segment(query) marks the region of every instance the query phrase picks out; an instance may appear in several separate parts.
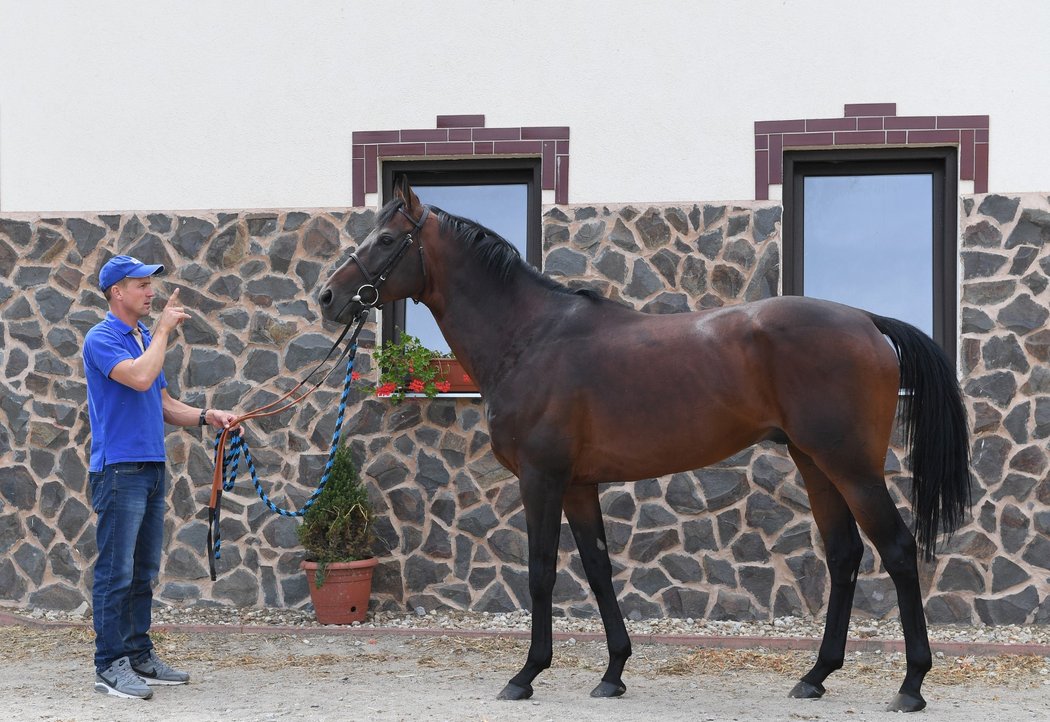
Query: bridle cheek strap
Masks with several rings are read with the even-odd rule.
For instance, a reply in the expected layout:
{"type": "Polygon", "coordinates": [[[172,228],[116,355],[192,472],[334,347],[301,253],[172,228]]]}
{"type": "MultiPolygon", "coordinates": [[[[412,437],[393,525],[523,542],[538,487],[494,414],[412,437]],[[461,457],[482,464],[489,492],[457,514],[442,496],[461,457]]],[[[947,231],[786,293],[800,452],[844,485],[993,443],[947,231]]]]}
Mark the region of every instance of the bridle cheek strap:
{"type": "Polygon", "coordinates": [[[365,279],[365,283],[361,285],[352,300],[360,303],[367,308],[376,307],[379,303],[379,289],[386,281],[390,274],[401,260],[414,241],[418,244],[423,280],[423,289],[426,283],[426,269],[424,259],[422,243],[416,240],[413,234],[420,230],[430,214],[430,206],[424,206],[424,210],[418,221],[411,218],[403,207],[398,209],[413,225],[413,229],[406,233],[397,251],[388,259],[379,272],[373,275],[355,252],[350,254],[350,259],[357,265],[365,279]]]}

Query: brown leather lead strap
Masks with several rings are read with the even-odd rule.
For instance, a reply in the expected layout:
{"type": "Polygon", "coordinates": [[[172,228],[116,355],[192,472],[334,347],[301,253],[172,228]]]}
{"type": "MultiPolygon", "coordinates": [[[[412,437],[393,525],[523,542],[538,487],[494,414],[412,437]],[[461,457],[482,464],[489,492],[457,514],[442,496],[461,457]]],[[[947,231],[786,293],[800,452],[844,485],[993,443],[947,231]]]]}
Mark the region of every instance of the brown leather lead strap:
{"type": "Polygon", "coordinates": [[[236,417],[219,433],[215,447],[215,460],[209,504],[208,544],[207,549],[211,580],[216,581],[215,559],[216,553],[215,544],[219,538],[220,505],[224,479],[226,446],[227,440],[235,428],[245,421],[276,415],[281,413],[301,402],[319,388],[355,345],[358,336],[368,316],[368,311],[364,310],[355,318],[357,325],[344,350],[327,373],[308,390],[279,408],[273,408],[291,397],[325,364],[342,341],[354,322],[348,323],[323,360],[301,381],[289,391],[279,398],[259,408],[236,417]]]}

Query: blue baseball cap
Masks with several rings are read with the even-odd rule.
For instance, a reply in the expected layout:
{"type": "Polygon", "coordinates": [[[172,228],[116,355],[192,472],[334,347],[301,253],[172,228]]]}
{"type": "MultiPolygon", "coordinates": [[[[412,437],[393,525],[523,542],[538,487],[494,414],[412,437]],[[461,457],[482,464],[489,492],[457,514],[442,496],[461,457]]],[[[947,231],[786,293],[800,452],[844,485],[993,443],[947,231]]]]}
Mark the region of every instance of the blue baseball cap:
{"type": "Polygon", "coordinates": [[[148,265],[133,257],[125,255],[119,255],[110,259],[102,268],[99,273],[99,287],[103,292],[116,283],[126,278],[142,278],[164,272],[164,266],[158,264],[148,265]]]}

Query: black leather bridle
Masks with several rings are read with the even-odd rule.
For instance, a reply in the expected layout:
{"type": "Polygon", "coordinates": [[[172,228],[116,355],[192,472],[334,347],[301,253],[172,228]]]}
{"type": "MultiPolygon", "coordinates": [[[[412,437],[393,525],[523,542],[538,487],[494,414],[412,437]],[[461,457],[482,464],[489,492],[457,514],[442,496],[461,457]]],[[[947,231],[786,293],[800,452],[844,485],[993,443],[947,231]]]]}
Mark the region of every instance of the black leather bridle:
{"type": "MultiPolygon", "coordinates": [[[[360,268],[365,280],[350,301],[360,303],[366,308],[373,308],[379,305],[379,289],[406,253],[411,245],[415,242],[419,250],[423,284],[424,289],[426,282],[426,266],[424,260],[422,243],[412,235],[419,232],[431,212],[429,206],[424,206],[422,214],[418,220],[413,219],[403,207],[397,210],[413,224],[413,228],[405,234],[398,249],[388,259],[377,274],[372,274],[356,252],[350,254],[350,258],[360,268]],[[370,294],[371,298],[366,298],[366,294],[370,294]]],[[[418,303],[418,299],[414,295],[412,299],[418,303]]]]}

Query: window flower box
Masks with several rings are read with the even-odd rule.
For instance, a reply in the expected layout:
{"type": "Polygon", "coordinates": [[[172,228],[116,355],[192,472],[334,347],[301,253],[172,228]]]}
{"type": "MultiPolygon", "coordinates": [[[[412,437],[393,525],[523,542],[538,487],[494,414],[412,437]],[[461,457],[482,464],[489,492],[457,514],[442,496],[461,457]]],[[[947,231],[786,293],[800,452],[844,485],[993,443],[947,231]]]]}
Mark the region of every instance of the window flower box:
{"type": "Polygon", "coordinates": [[[448,392],[455,393],[476,393],[480,391],[477,385],[466,372],[460,362],[454,358],[437,357],[432,359],[430,363],[438,367],[438,379],[448,384],[448,392]]]}
{"type": "Polygon", "coordinates": [[[415,337],[402,333],[398,342],[386,341],[375,353],[375,359],[380,370],[379,383],[375,390],[377,396],[391,398],[396,405],[409,395],[431,398],[441,393],[478,393],[478,388],[456,359],[443,357],[425,346],[415,337]]]}

